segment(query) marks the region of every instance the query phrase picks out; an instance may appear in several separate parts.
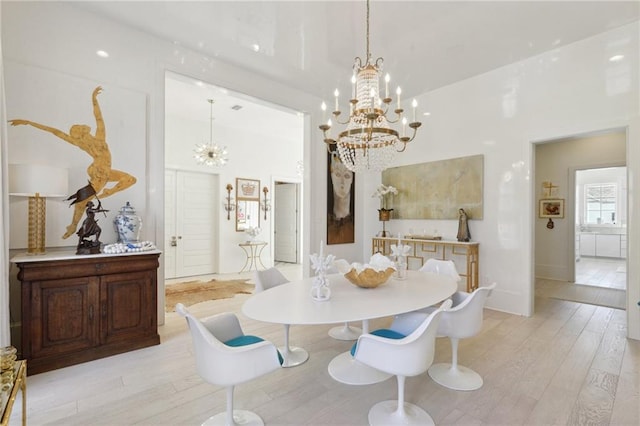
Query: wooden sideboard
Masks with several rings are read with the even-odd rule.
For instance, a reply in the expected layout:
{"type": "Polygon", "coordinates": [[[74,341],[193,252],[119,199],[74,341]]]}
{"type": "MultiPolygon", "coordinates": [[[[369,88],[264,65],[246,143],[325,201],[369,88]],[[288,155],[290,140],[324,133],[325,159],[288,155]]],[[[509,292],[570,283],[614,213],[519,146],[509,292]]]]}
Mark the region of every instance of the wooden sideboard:
{"type": "MultiPolygon", "coordinates": [[[[400,240],[403,245],[409,245],[412,249],[408,257],[408,263],[410,270],[412,265],[412,259],[419,263],[418,268],[423,265],[427,258],[434,258],[444,260],[453,260],[456,265],[459,275],[466,278],[466,284],[467,292],[471,292],[477,288],[479,284],[478,272],[479,268],[479,243],[475,242],[463,242],[443,240],[409,239],[410,238],[400,240]]],[[[398,238],[380,237],[373,237],[372,242],[372,254],[379,253],[386,255],[391,255],[391,244],[398,244],[398,238]]]]}
{"type": "Polygon", "coordinates": [[[34,374],[157,344],[161,342],[157,330],[157,274],[159,251],[149,252],[88,256],[55,253],[38,256],[19,255],[11,259],[19,267],[18,278],[21,282],[22,310],[22,357],[28,360],[29,368],[28,374],[34,374]]]}

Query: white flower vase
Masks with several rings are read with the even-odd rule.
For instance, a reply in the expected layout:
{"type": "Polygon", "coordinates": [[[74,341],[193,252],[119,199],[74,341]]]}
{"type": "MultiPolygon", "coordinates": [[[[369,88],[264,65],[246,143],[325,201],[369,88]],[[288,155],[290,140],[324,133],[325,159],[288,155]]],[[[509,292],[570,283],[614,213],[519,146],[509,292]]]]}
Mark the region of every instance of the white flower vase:
{"type": "Polygon", "coordinates": [[[403,280],[407,278],[407,265],[406,256],[397,256],[396,259],[395,264],[396,270],[394,273],[394,278],[399,280],[403,280]]]}
{"type": "Polygon", "coordinates": [[[142,221],[140,217],[136,215],[136,210],[132,207],[128,201],[126,205],[122,207],[119,214],[114,218],[114,223],[118,236],[118,243],[135,243],[139,241],[139,237],[142,221]]]}
{"type": "Polygon", "coordinates": [[[257,227],[253,227],[246,229],[245,233],[247,234],[249,238],[248,241],[252,243],[256,242],[257,238],[261,231],[261,229],[257,227]]]}
{"type": "Polygon", "coordinates": [[[318,301],[325,301],[330,299],[331,295],[331,291],[329,287],[329,282],[324,274],[320,274],[315,277],[313,281],[313,285],[311,291],[311,296],[313,300],[318,301]]]}

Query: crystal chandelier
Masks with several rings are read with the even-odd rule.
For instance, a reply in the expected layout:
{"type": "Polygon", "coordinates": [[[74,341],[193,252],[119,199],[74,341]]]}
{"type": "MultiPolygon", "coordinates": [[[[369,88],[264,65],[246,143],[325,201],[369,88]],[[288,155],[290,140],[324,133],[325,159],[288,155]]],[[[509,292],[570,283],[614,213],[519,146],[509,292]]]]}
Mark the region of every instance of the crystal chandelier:
{"type": "Polygon", "coordinates": [[[338,119],[341,113],[339,109],[339,91],[335,89],[335,109],[332,113],[337,124],[347,125],[346,129],[338,134],[337,140],[328,135],[332,125],[330,118],[325,124],[326,104],[322,102],[323,124],[318,127],[323,131],[324,140],[330,152],[336,146],[340,159],[347,168],[353,172],[368,171],[381,171],[387,168],[396,153],[404,151],[407,143],[413,140],[421,123],[416,121],[417,101],[413,99],[413,120],[409,123],[403,112],[400,101],[401,88],[396,88],[397,104],[393,118],[387,116],[392,100],[389,96],[389,73],[385,77],[385,89],[384,98],[380,97],[379,82],[384,58],[378,58],[373,63],[369,47],[369,0],[367,0],[366,17],[366,57],[364,65],[361,58],[356,56],[351,80],[352,88],[348,120],[342,122],[338,119]],[[389,125],[401,122],[402,131],[400,133],[389,125]],[[406,135],[406,124],[413,130],[411,137],[406,135]]]}
{"type": "Polygon", "coordinates": [[[222,148],[216,144],[213,143],[213,107],[214,99],[208,99],[210,106],[210,137],[208,143],[201,143],[196,145],[194,157],[197,163],[197,164],[209,166],[224,166],[228,161],[228,154],[226,146],[222,148]]]}

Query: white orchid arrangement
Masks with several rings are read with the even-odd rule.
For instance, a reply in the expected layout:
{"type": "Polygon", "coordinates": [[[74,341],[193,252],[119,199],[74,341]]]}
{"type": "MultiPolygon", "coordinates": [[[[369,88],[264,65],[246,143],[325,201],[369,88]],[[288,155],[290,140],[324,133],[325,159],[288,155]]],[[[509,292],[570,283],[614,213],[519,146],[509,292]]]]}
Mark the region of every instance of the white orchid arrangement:
{"type": "Polygon", "coordinates": [[[252,238],[256,238],[261,232],[261,231],[260,227],[255,227],[249,226],[244,232],[252,238]]]}
{"type": "Polygon", "coordinates": [[[391,245],[391,251],[392,251],[391,255],[397,259],[399,257],[405,257],[409,255],[411,248],[411,246],[407,245],[403,245],[399,243],[398,245],[394,244],[391,245]]]}
{"type": "Polygon", "coordinates": [[[380,199],[380,209],[388,209],[388,203],[390,196],[389,194],[394,195],[398,195],[398,190],[394,187],[390,185],[388,186],[381,184],[372,195],[372,198],[376,197],[380,199]]]}

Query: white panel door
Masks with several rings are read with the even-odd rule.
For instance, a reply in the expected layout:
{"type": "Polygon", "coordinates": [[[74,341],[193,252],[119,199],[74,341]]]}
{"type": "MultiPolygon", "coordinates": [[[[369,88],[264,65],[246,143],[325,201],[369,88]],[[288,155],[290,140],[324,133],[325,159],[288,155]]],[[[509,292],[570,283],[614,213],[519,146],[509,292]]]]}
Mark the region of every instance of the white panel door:
{"type": "Polygon", "coordinates": [[[176,278],[176,246],[173,246],[172,239],[176,238],[176,170],[165,170],[165,228],[164,245],[165,249],[163,253],[165,268],[165,278],[176,278]]]}
{"type": "Polygon", "coordinates": [[[274,220],[274,260],[282,262],[297,263],[298,245],[298,216],[297,184],[293,183],[279,183],[275,185],[274,209],[273,214],[275,215],[274,220]]]}
{"type": "MultiPolygon", "coordinates": [[[[166,220],[165,225],[167,240],[165,244],[168,259],[175,256],[175,260],[171,265],[168,261],[165,273],[167,278],[182,277],[215,273],[215,260],[217,255],[215,251],[215,235],[214,210],[217,198],[217,176],[209,174],[179,171],[175,171],[175,185],[173,201],[175,208],[175,223],[172,229],[166,220]]],[[[166,205],[164,210],[171,210],[171,205],[166,205]]],[[[165,188],[166,194],[170,193],[171,189],[165,188]]],[[[171,203],[167,194],[166,203],[171,203]]]]}

